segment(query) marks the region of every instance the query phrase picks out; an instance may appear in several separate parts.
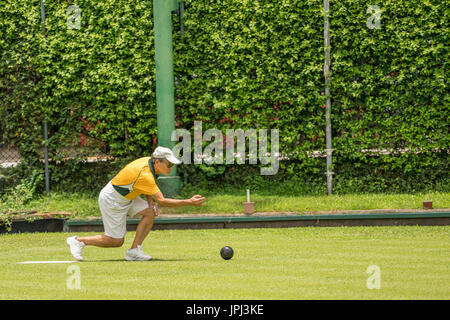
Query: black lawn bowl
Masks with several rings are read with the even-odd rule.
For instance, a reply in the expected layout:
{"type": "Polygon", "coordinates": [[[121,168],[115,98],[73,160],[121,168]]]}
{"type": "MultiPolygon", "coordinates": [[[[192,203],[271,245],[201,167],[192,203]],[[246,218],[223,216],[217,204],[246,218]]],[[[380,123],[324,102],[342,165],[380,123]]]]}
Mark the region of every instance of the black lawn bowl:
{"type": "Polygon", "coordinates": [[[234,253],[232,248],[228,246],[224,246],[220,251],[220,253],[223,259],[228,260],[232,258],[234,253]]]}

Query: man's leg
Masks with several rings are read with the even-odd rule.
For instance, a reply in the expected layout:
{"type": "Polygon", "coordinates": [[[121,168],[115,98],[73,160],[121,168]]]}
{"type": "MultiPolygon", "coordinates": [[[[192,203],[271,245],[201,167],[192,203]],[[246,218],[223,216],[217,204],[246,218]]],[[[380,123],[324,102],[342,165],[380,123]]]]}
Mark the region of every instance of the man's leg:
{"type": "Polygon", "coordinates": [[[124,239],[125,238],[114,238],[104,235],[95,235],[97,236],[82,237],[78,237],[76,238],[77,240],[82,242],[86,245],[88,245],[100,247],[119,247],[123,245],[124,239]]]}
{"type": "Polygon", "coordinates": [[[98,236],[83,237],[79,237],[75,236],[67,238],[66,242],[70,249],[72,256],[79,261],[83,260],[82,254],[83,248],[87,245],[91,245],[101,247],[119,247],[123,244],[124,240],[123,238],[114,238],[104,235],[96,235],[98,236]]]}
{"type": "Polygon", "coordinates": [[[142,216],[142,217],[136,229],[136,233],[135,236],[131,249],[134,249],[142,245],[143,242],[152,228],[153,226],[155,215],[152,208],[147,208],[138,213],[142,216]]]}
{"type": "Polygon", "coordinates": [[[118,198],[115,200],[116,193],[110,182],[108,185],[103,188],[99,195],[98,203],[102,216],[103,224],[105,231],[105,235],[100,235],[85,237],[79,237],[75,236],[67,238],[66,242],[69,247],[73,257],[78,260],[83,260],[82,253],[84,246],[88,245],[100,247],[119,247],[123,245],[126,232],[126,219],[128,210],[131,206],[131,202],[118,198]]]}

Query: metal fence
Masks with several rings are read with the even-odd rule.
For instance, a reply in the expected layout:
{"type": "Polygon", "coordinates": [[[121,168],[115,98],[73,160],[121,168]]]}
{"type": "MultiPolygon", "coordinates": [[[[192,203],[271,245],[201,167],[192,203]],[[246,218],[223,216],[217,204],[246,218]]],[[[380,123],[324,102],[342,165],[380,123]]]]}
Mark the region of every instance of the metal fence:
{"type": "Polygon", "coordinates": [[[0,142],[0,168],[7,168],[14,167],[20,162],[21,158],[18,148],[12,145],[5,144],[0,142]]]}
{"type": "MultiPolygon", "coordinates": [[[[44,169],[45,183],[45,190],[48,195],[51,189],[50,180],[51,171],[49,168],[49,164],[57,165],[70,160],[74,160],[86,163],[91,163],[108,161],[114,159],[114,157],[101,151],[97,148],[92,148],[86,145],[86,140],[90,139],[82,133],[75,133],[75,139],[71,141],[70,146],[64,145],[51,146],[47,149],[47,143],[49,138],[47,124],[45,121],[42,125],[42,146],[36,146],[37,149],[33,151],[37,159],[42,165],[44,169]]],[[[25,160],[18,145],[14,145],[11,141],[5,141],[0,134],[0,191],[3,191],[6,186],[6,182],[9,178],[11,171],[25,160]]],[[[3,124],[0,118],[0,125],[4,125],[3,124]]]]}

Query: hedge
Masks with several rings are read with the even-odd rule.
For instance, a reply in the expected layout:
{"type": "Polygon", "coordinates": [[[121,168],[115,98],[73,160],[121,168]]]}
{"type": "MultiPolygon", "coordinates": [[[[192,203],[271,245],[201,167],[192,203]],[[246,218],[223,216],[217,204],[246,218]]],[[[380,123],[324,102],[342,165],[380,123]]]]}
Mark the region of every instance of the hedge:
{"type": "MultiPolygon", "coordinates": [[[[6,2],[0,9],[1,54],[0,59],[0,108],[2,115],[2,140],[19,147],[23,156],[39,167],[35,159],[42,156],[42,125],[45,116],[50,126],[49,151],[53,161],[67,158],[71,147],[82,145],[120,158],[148,155],[156,145],[155,78],[152,1],[111,0],[97,1],[59,1],[46,3],[46,38],[40,22],[40,4],[36,1],[6,2]],[[80,7],[79,28],[72,28],[73,11],[68,12],[69,6],[80,7]]],[[[324,158],[308,156],[307,151],[325,150],[324,87],[323,2],[318,0],[299,1],[243,0],[187,0],[183,20],[185,33],[181,35],[178,15],[173,18],[174,67],[176,90],[176,127],[192,130],[194,121],[201,120],[204,128],[233,129],[267,128],[280,130],[280,151],[291,160],[282,162],[278,177],[257,178],[252,168],[243,170],[244,176],[229,173],[249,165],[222,166],[186,165],[180,167],[180,175],[188,175],[188,182],[205,187],[211,179],[229,184],[262,179],[269,189],[273,181],[297,181],[299,185],[324,190],[324,158]]],[[[331,72],[331,97],[335,190],[339,192],[364,191],[399,191],[448,186],[449,98],[445,74],[448,69],[448,11],[441,1],[393,1],[344,0],[330,2],[331,72]],[[375,150],[384,150],[390,154],[380,155],[375,150]],[[378,16],[374,15],[376,4],[378,16]]],[[[71,162],[64,166],[52,162],[52,181],[65,188],[55,177],[70,177],[59,170],[70,172],[79,167],[71,162]]],[[[87,183],[73,182],[85,188],[87,183]]]]}

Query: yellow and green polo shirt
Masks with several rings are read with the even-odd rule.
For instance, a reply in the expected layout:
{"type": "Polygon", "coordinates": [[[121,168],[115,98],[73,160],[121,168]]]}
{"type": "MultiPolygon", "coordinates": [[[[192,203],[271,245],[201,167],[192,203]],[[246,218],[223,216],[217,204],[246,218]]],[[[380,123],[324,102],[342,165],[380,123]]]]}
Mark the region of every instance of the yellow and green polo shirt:
{"type": "Polygon", "coordinates": [[[152,195],[158,193],[160,190],[156,183],[156,176],[153,165],[150,161],[151,157],[143,157],[133,161],[127,165],[111,180],[114,189],[127,199],[133,200],[141,194],[152,195]]]}

